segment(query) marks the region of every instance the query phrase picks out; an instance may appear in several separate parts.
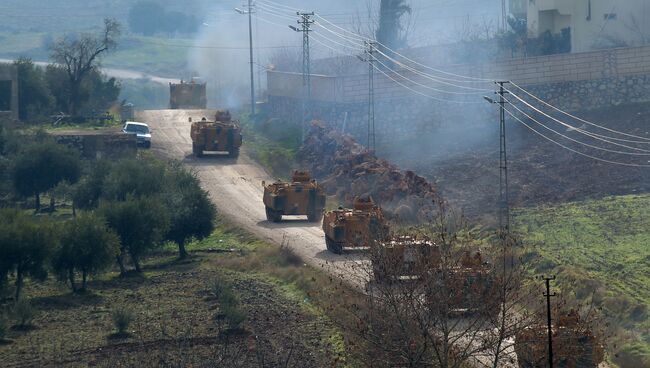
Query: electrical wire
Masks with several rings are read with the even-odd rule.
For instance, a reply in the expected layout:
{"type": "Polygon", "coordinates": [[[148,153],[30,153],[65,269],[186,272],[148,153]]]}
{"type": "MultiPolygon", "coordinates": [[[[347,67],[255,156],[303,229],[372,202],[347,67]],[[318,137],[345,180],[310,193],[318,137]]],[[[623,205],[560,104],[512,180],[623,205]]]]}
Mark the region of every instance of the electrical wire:
{"type": "Polygon", "coordinates": [[[413,80],[396,71],[391,69],[385,64],[375,57],[374,60],[386,69],[390,71],[398,76],[403,79],[414,84],[422,87],[436,92],[457,95],[472,95],[481,94],[484,92],[461,92],[441,90],[433,87],[428,86],[413,80]]]}
{"type": "Polygon", "coordinates": [[[650,138],[634,135],[608,128],[580,118],[571,114],[552,105],[538,97],[529,92],[523,88],[512,82],[508,83],[512,85],[534,99],[539,102],[569,117],[586,124],[598,128],[608,131],[612,133],[619,134],[625,136],[639,139],[650,142],[650,138]]]}
{"type": "Polygon", "coordinates": [[[294,21],[296,20],[295,15],[295,13],[291,16],[287,14],[282,13],[278,11],[268,7],[261,3],[256,3],[256,8],[264,11],[264,12],[277,17],[286,19],[294,21]]]}
{"type": "MultiPolygon", "coordinates": [[[[440,84],[447,85],[463,89],[484,92],[488,92],[493,90],[482,88],[478,88],[458,85],[447,81],[462,83],[477,83],[474,81],[470,81],[453,79],[444,77],[435,76],[431,74],[425,73],[421,71],[404,64],[382,52],[379,48],[375,48],[375,51],[383,56],[387,59],[412,72],[432,81],[440,84]]],[[[347,41],[356,45],[360,45],[349,40],[345,36],[330,29],[317,22],[317,25],[338,37],[347,40],[347,41]]]]}
{"type": "Polygon", "coordinates": [[[517,111],[525,116],[532,121],[546,129],[564,138],[573,142],[593,149],[617,154],[637,156],[650,156],[650,153],[638,153],[618,151],[592,145],[578,140],[570,137],[555,130],[545,125],[522,110],[520,109],[510,101],[504,97],[504,100],[517,110],[517,111]]]}
{"type": "Polygon", "coordinates": [[[419,95],[441,102],[446,102],[464,104],[464,103],[471,104],[476,104],[483,103],[480,101],[461,101],[445,99],[440,98],[423,93],[412,88],[386,74],[383,70],[373,65],[374,69],[378,71],[386,77],[395,83],[412,92],[419,95]]]}
{"type": "Polygon", "coordinates": [[[561,143],[554,140],[539,132],[521,120],[521,119],[504,107],[505,112],[521,124],[538,135],[551,142],[565,149],[574,153],[594,160],[616,165],[632,167],[646,168],[650,168],[650,165],[638,164],[627,163],[616,161],[604,159],[581,152],[573,149],[561,143]]]}
{"type": "MultiPolygon", "coordinates": [[[[580,128],[575,127],[569,124],[555,118],[538,109],[519,97],[511,91],[504,89],[511,95],[534,111],[572,130],[576,131],[589,137],[610,144],[630,149],[643,152],[650,152],[649,150],[633,147],[623,144],[611,141],[608,139],[609,137],[591,133],[587,131],[580,128]]],[[[508,100],[509,104],[511,102],[508,100]]]]}

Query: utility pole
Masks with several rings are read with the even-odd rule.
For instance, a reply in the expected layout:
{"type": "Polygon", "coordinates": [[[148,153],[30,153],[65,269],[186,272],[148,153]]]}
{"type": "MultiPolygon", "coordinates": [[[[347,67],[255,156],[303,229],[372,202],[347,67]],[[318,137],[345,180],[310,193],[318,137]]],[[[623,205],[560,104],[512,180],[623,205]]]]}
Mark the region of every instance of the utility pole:
{"type": "Polygon", "coordinates": [[[546,297],[547,307],[547,318],[548,340],[548,354],[549,368],[553,368],[553,357],[552,334],[552,328],[551,309],[551,305],[550,298],[556,296],[556,293],[550,293],[550,281],[555,280],[555,276],[550,277],[542,277],[545,281],[546,287],[546,291],[543,295],[546,297]]]}
{"type": "Polygon", "coordinates": [[[374,54],[377,44],[377,42],[371,41],[363,41],[367,48],[364,52],[367,58],[359,57],[362,61],[367,62],[369,66],[368,77],[368,131],[367,146],[370,151],[374,152],[376,149],[375,122],[375,104],[374,81],[374,63],[376,60],[374,54]]]}
{"type": "Polygon", "coordinates": [[[250,70],[250,84],[251,106],[251,114],[254,116],[256,113],[255,88],[254,75],[254,63],[253,46],[252,23],[252,19],[253,7],[252,0],[248,0],[246,10],[235,8],[236,11],[241,14],[248,14],[249,42],[249,52],[250,60],[249,58],[250,70]]]}
{"type": "Polygon", "coordinates": [[[303,59],[302,71],[303,77],[303,86],[302,119],[303,117],[302,126],[302,140],[305,141],[305,128],[311,117],[311,83],[310,60],[309,32],[311,31],[310,27],[315,21],[310,18],[314,15],[314,12],[297,12],[296,14],[301,18],[296,22],[302,27],[298,28],[290,25],[289,28],[297,32],[302,32],[303,36],[303,43],[302,47],[303,59]]]}
{"type": "Polygon", "coordinates": [[[508,174],[506,136],[505,113],[505,105],[506,103],[505,96],[508,92],[503,88],[507,81],[500,81],[495,83],[500,87],[497,93],[499,96],[499,101],[497,102],[500,106],[500,166],[500,188],[499,221],[501,236],[505,239],[509,233],[510,227],[509,200],[508,174]]]}
{"type": "Polygon", "coordinates": [[[506,0],[501,0],[501,6],[502,20],[501,24],[502,28],[502,32],[506,32],[507,28],[507,13],[506,0]]]}

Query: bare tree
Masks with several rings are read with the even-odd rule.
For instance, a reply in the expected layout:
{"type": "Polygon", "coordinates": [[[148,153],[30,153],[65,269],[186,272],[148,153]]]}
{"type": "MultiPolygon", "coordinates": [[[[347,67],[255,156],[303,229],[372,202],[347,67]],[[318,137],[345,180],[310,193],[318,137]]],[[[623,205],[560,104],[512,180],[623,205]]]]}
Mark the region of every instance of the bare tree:
{"type": "Polygon", "coordinates": [[[96,35],[86,33],[74,36],[68,35],[61,38],[51,46],[51,59],[61,67],[65,71],[68,78],[69,88],[68,107],[70,115],[77,115],[81,102],[81,87],[86,78],[94,69],[98,68],[100,61],[102,55],[114,49],[117,45],[116,39],[120,34],[120,25],[115,19],[104,19],[104,26],[101,32],[96,35]]]}

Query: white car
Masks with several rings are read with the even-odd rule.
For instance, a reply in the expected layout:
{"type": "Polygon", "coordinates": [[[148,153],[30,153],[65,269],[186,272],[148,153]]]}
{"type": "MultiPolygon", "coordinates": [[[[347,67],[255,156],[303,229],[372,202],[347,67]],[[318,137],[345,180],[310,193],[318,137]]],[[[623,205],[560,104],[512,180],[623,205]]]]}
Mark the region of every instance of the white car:
{"type": "Polygon", "coordinates": [[[136,135],[137,139],[137,145],[147,148],[151,148],[151,133],[149,128],[147,124],[139,122],[135,122],[127,121],[124,125],[122,131],[126,134],[132,134],[136,135]]]}

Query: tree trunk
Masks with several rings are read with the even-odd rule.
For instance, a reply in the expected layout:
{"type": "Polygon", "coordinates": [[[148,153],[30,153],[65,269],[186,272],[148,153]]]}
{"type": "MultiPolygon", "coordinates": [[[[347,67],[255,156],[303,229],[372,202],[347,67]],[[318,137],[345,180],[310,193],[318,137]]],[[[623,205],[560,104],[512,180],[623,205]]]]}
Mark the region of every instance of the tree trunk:
{"type": "Polygon", "coordinates": [[[36,212],[40,211],[41,204],[40,203],[40,193],[36,193],[35,198],[35,202],[36,212]]]}
{"type": "Polygon", "coordinates": [[[84,291],[86,290],[87,280],[87,272],[84,268],[82,271],[82,286],[81,290],[84,291]]]}
{"type": "Polygon", "coordinates": [[[17,300],[19,299],[23,284],[23,273],[22,269],[18,268],[16,274],[15,289],[16,287],[15,294],[15,299],[17,300]]]}
{"type": "Polygon", "coordinates": [[[142,271],[139,262],[138,257],[136,256],[132,253],[130,253],[131,258],[135,268],[136,272],[141,273],[142,271]]]}
{"type": "Polygon", "coordinates": [[[77,117],[79,99],[79,95],[80,81],[71,78],[70,83],[70,94],[69,109],[70,116],[77,117]]]}
{"type": "Polygon", "coordinates": [[[55,199],[53,195],[51,195],[50,200],[50,212],[54,212],[55,210],[55,199]]]}
{"type": "Polygon", "coordinates": [[[124,259],[124,249],[121,249],[119,254],[118,254],[116,258],[118,265],[120,269],[120,275],[123,276],[126,274],[126,270],[124,264],[123,257],[124,259]]]}
{"type": "Polygon", "coordinates": [[[179,249],[179,257],[180,259],[184,259],[187,258],[188,254],[185,247],[185,243],[184,242],[180,242],[178,243],[179,249]]]}
{"type": "Polygon", "coordinates": [[[74,201],[72,203],[72,214],[75,219],[76,217],[76,207],[74,201]]]}
{"type": "Polygon", "coordinates": [[[74,278],[74,269],[72,268],[71,267],[68,271],[68,277],[73,293],[77,291],[74,278]]]}

